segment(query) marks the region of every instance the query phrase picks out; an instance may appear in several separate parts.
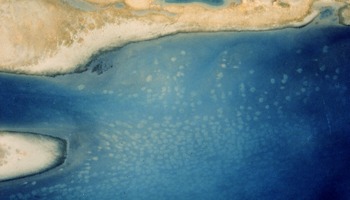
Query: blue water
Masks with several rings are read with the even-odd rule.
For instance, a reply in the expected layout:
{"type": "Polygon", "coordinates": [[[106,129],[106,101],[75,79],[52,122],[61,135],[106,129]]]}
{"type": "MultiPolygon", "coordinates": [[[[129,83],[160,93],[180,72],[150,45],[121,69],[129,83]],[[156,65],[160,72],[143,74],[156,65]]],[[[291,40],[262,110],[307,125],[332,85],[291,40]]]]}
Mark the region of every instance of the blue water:
{"type": "Polygon", "coordinates": [[[202,199],[350,199],[350,90],[350,28],[342,27],[309,27],[261,32],[182,34],[133,44],[95,56],[85,72],[55,77],[37,77],[0,74],[0,126],[2,130],[37,132],[63,138],[69,141],[68,157],[65,164],[60,167],[39,175],[0,184],[0,199],[202,199]]]}

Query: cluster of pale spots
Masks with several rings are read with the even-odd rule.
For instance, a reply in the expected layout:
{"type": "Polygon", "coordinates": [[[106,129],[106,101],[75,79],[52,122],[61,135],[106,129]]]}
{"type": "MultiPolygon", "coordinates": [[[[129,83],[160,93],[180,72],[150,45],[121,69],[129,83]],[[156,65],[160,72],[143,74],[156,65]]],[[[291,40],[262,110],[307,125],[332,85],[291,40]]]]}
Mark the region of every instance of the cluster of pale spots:
{"type": "Polygon", "coordinates": [[[0,181],[3,181],[17,178],[35,174],[48,170],[63,163],[66,152],[66,145],[64,141],[60,139],[42,135],[30,133],[8,132],[0,131],[0,181]]]}
{"type": "Polygon", "coordinates": [[[92,0],[80,1],[78,5],[75,0],[63,1],[40,0],[18,1],[1,0],[0,5],[0,71],[31,74],[57,74],[68,73],[79,69],[94,54],[101,50],[125,45],[130,42],[144,40],[179,32],[212,31],[262,30],[305,25],[311,21],[324,6],[336,5],[339,10],[339,19],[345,24],[349,24],[349,11],[348,2],[339,0],[250,0],[234,1],[228,0],[221,6],[214,7],[202,3],[174,4],[153,0],[92,0]]]}

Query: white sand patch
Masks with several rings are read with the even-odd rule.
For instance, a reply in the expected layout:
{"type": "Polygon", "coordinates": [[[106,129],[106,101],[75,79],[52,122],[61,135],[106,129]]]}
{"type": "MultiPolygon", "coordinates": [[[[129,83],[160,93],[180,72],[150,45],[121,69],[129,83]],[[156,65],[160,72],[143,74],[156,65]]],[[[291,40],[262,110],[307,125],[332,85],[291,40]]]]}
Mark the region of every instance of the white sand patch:
{"type": "Polygon", "coordinates": [[[0,132],[0,181],[26,176],[42,172],[58,165],[64,159],[66,151],[65,143],[58,139],[52,137],[29,133],[0,132]]]}
{"type": "Polygon", "coordinates": [[[77,89],[78,87],[78,90],[82,90],[85,89],[85,85],[81,84],[82,85],[78,85],[77,89]]]}

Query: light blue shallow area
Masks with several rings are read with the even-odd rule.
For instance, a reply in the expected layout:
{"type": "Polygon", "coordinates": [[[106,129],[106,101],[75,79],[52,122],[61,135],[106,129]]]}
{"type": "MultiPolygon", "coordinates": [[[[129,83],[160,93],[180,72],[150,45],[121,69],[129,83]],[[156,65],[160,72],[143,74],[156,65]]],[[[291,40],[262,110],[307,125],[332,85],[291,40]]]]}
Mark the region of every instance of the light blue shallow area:
{"type": "Polygon", "coordinates": [[[86,72],[54,77],[37,77],[0,74],[0,126],[2,130],[37,132],[63,138],[69,142],[68,157],[64,165],[45,173],[9,182],[0,183],[0,199],[107,199],[283,199],[350,199],[350,96],[349,92],[350,82],[350,29],[343,27],[307,27],[302,29],[287,29],[278,31],[258,32],[191,34],[181,34],[128,45],[120,49],[102,53],[92,59],[86,72]]]}

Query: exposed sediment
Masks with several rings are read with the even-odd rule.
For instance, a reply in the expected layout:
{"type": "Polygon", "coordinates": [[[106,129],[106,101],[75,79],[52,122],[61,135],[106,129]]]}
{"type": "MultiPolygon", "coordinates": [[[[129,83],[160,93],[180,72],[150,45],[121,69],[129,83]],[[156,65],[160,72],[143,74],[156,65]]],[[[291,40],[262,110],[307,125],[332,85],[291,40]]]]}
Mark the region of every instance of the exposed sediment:
{"type": "Polygon", "coordinates": [[[346,2],[327,0],[320,1],[306,0],[244,0],[239,4],[232,2],[220,7],[210,7],[199,3],[181,4],[160,3],[152,0],[106,0],[102,1],[88,0],[86,2],[92,10],[81,9],[77,6],[60,1],[46,0],[12,1],[2,0],[0,4],[0,70],[6,72],[45,75],[61,74],[72,72],[87,61],[92,55],[103,49],[122,46],[130,42],[150,39],[169,34],[180,32],[207,31],[263,30],[290,27],[302,26],[310,22],[319,12],[321,6],[315,7],[315,2],[320,4],[324,3],[328,5],[334,3],[343,5],[339,15],[342,24],[349,24],[350,16],[346,2]]]}
{"type": "Polygon", "coordinates": [[[0,131],[0,182],[40,173],[56,167],[64,162],[66,155],[67,145],[65,140],[49,136],[33,133],[0,131]]]}

